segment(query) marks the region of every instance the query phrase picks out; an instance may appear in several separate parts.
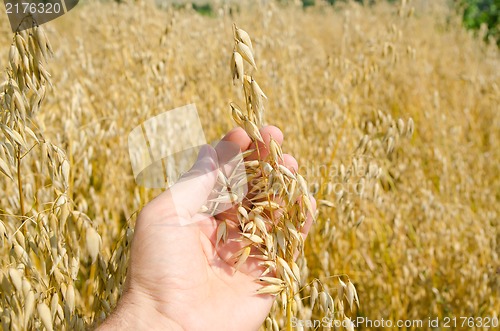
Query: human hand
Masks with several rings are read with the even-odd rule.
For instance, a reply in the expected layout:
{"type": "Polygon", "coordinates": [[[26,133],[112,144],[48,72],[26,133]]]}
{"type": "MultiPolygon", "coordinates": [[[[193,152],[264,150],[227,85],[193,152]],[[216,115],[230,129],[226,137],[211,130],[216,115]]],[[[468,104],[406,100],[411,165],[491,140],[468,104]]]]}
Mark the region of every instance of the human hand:
{"type": "MultiPolygon", "coordinates": [[[[180,181],[145,206],[138,217],[133,240],[125,290],[116,310],[102,325],[101,329],[193,330],[257,330],[269,312],[275,297],[268,295],[257,295],[256,291],[263,286],[256,281],[265,269],[259,264],[260,260],[250,257],[236,271],[232,257],[241,247],[241,243],[230,240],[240,237],[241,230],[235,215],[223,213],[224,220],[228,219],[228,242],[216,244],[217,226],[221,219],[221,215],[212,216],[199,213],[200,208],[206,201],[216,183],[217,160],[224,145],[220,144],[214,149],[209,146],[204,146],[195,165],[184,177],[189,179],[180,181]],[[171,192],[175,190],[175,204],[171,192]]],[[[243,152],[256,147],[243,129],[238,128],[231,131],[223,138],[224,142],[235,144],[243,152]]],[[[284,139],[280,129],[270,126],[260,130],[265,143],[259,143],[260,158],[265,158],[271,136],[280,145],[284,139]]],[[[285,154],[283,158],[284,165],[295,172],[299,166],[292,156],[285,154]]],[[[307,236],[312,220],[310,216],[302,229],[303,237],[307,236]]],[[[248,159],[257,159],[257,153],[253,153],[248,159]]],[[[316,203],[312,200],[313,209],[316,203]]]]}

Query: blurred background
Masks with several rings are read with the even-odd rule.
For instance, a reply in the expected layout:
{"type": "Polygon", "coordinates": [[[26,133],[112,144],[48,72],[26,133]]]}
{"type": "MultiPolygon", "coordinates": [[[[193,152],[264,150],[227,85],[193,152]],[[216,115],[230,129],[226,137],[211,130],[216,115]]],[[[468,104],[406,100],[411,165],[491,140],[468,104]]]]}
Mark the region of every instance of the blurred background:
{"type": "MultiPolygon", "coordinates": [[[[196,103],[206,137],[212,142],[234,127],[228,102],[243,104],[243,96],[233,87],[229,63],[233,48],[232,22],[251,34],[258,70],[253,74],[267,96],[265,122],[280,127],[285,135],[284,152],[295,156],[318,204],[317,220],[305,245],[306,260],[300,263],[306,295],[314,279],[320,279],[331,293],[338,291],[339,279],[348,277],[356,286],[361,305],[334,313],[374,320],[421,320],[463,317],[481,318],[483,323],[457,324],[452,330],[493,330],[500,310],[500,96],[498,0],[434,1],[185,1],[82,1],[67,14],[42,26],[54,52],[46,61],[38,55],[30,63],[41,63],[50,77],[25,67],[37,88],[17,90],[7,83],[13,79],[11,45],[17,43],[4,12],[0,17],[0,66],[2,74],[0,153],[0,248],[3,258],[0,271],[0,313],[3,329],[83,329],[107,317],[120,295],[126,270],[127,255],[137,211],[160,192],[136,186],[129,161],[127,139],[129,132],[145,120],[179,106],[196,103]],[[12,121],[17,98],[23,101],[29,115],[12,121]]],[[[298,305],[299,318],[306,320],[321,317],[321,310],[307,298],[298,305]]],[[[432,329],[411,324],[404,327],[373,326],[359,324],[357,330],[432,329]]],[[[32,48],[26,31],[26,52],[32,48]]]]}

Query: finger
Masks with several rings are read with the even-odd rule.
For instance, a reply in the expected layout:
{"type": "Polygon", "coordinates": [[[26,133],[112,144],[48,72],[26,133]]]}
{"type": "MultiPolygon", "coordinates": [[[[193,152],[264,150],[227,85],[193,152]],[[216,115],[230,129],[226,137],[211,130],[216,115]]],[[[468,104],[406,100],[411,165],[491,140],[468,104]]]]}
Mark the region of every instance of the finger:
{"type": "MultiPolygon", "coordinates": [[[[255,145],[244,130],[240,128],[235,128],[228,133],[219,143],[216,147],[220,168],[227,177],[231,174],[236,166],[234,158],[240,151],[243,152],[249,149],[254,149],[255,145]]],[[[281,144],[283,140],[283,134],[279,129],[273,126],[268,126],[260,129],[260,131],[265,143],[259,143],[261,158],[268,154],[267,147],[269,144],[271,137],[279,144],[281,144]]],[[[236,213],[236,207],[235,206],[217,214],[216,218],[221,220],[226,218],[235,219],[236,213]]],[[[255,157],[256,159],[257,152],[254,152],[249,158],[255,157]]],[[[240,172],[246,170],[244,168],[238,168],[240,172]]]]}
{"type": "MultiPolygon", "coordinates": [[[[249,147],[252,142],[250,138],[246,132],[240,127],[236,127],[227,133],[221,140],[222,141],[235,143],[239,145],[241,151],[246,151],[249,147]]],[[[217,152],[217,148],[216,146],[216,150],[217,152]]]]}
{"type": "MultiPolygon", "coordinates": [[[[245,168],[243,162],[242,152],[247,150],[252,142],[250,138],[242,128],[238,127],[228,132],[217,144],[215,148],[219,164],[219,169],[221,173],[227,180],[218,181],[218,182],[214,190],[219,191],[223,189],[232,191],[236,193],[242,190],[246,193],[245,187],[232,187],[242,176],[245,177],[245,168]]],[[[221,204],[223,203],[217,205],[216,217],[221,220],[226,218],[235,213],[232,204],[221,204]]]]}
{"type": "Polygon", "coordinates": [[[252,142],[250,138],[242,128],[238,127],[233,129],[224,136],[215,148],[218,158],[219,164],[226,164],[233,157],[238,153],[246,151],[250,146],[252,142]]]}
{"type": "MultiPolygon", "coordinates": [[[[220,169],[222,173],[229,181],[233,183],[243,176],[245,175],[245,168],[243,164],[243,156],[241,153],[247,150],[252,142],[248,135],[242,128],[238,127],[233,129],[222,138],[217,144],[215,148],[216,151],[220,169]]],[[[234,187],[230,188],[234,190],[234,187]]]]}
{"type": "MultiPolygon", "coordinates": [[[[296,159],[292,156],[288,154],[283,154],[283,160],[279,162],[282,164],[293,172],[297,172],[298,168],[298,164],[296,159]]],[[[236,222],[237,206],[233,206],[233,207],[216,216],[217,219],[222,220],[228,219],[236,222]]],[[[250,200],[259,192],[251,192],[246,196],[246,200],[244,204],[246,206],[250,205],[250,200]]],[[[275,211],[275,219],[280,219],[282,212],[278,211],[275,211]]],[[[275,199],[275,202],[282,203],[282,201],[278,199],[275,199]]],[[[249,191],[251,191],[251,187],[249,187],[249,191]]]]}
{"type": "Polygon", "coordinates": [[[257,145],[252,142],[248,149],[256,149],[258,146],[258,152],[257,150],[248,157],[249,160],[255,160],[259,158],[259,154],[261,159],[265,158],[269,153],[269,145],[271,138],[276,141],[280,146],[283,141],[283,134],[280,129],[274,126],[266,126],[259,130],[264,141],[265,142],[258,142],[257,145]]]}
{"type": "Polygon", "coordinates": [[[289,154],[283,154],[283,159],[282,164],[286,167],[293,172],[297,172],[298,170],[298,163],[296,159],[292,156],[289,154]]]}
{"type": "Polygon", "coordinates": [[[199,211],[201,206],[205,204],[216,182],[217,174],[217,156],[214,149],[208,145],[204,145],[201,149],[196,162],[192,168],[184,175],[180,179],[180,180],[167,191],[170,199],[170,205],[175,211],[178,216],[184,217],[189,219],[199,211]]]}

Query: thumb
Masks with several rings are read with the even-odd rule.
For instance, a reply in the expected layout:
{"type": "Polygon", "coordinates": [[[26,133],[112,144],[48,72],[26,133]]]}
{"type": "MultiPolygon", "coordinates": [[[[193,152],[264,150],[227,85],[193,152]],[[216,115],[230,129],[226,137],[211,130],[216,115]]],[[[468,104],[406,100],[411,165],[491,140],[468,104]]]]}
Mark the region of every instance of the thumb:
{"type": "Polygon", "coordinates": [[[205,204],[210,194],[216,183],[218,166],[217,165],[217,155],[214,149],[209,145],[204,145],[200,150],[197,161],[190,170],[181,177],[178,182],[169,189],[173,205],[176,210],[176,214],[185,218],[190,218],[198,212],[203,204],[205,204]]]}

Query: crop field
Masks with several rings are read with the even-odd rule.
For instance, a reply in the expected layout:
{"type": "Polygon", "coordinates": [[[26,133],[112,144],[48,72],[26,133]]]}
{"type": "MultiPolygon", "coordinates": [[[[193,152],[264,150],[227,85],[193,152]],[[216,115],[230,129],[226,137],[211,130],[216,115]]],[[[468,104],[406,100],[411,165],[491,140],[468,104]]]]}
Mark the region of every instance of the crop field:
{"type": "Polygon", "coordinates": [[[284,135],[283,151],[295,156],[310,193],[317,201],[316,219],[304,244],[304,259],[299,259],[302,298],[293,304],[293,321],[275,306],[261,329],[343,329],[318,321],[352,319],[356,330],[495,330],[500,316],[500,55],[495,41],[487,42],[462,27],[461,16],[444,1],[379,1],[365,6],[352,2],[307,7],[270,1],[247,1],[213,5],[213,11],[203,15],[188,7],[161,7],[147,1],[83,1],[64,16],[24,33],[25,47],[15,37],[3,12],[0,19],[0,322],[4,330],[82,330],[100,323],[115,307],[125,280],[128,253],[138,210],[162,191],[136,185],[129,156],[128,134],[149,118],[181,106],[195,103],[207,141],[216,141],[237,125],[232,118],[230,103],[246,104],[241,90],[233,86],[230,64],[234,44],[233,23],[250,33],[257,70],[251,72],[265,93],[263,123],[279,127],[284,135]],[[50,43],[46,50],[32,51],[42,37],[50,43]],[[360,300],[354,300],[345,286],[352,282],[360,300]],[[12,56],[12,47],[25,50],[28,58],[12,56]],[[28,88],[13,88],[20,76],[28,88]],[[437,319],[440,327],[429,324],[437,319]]]}

